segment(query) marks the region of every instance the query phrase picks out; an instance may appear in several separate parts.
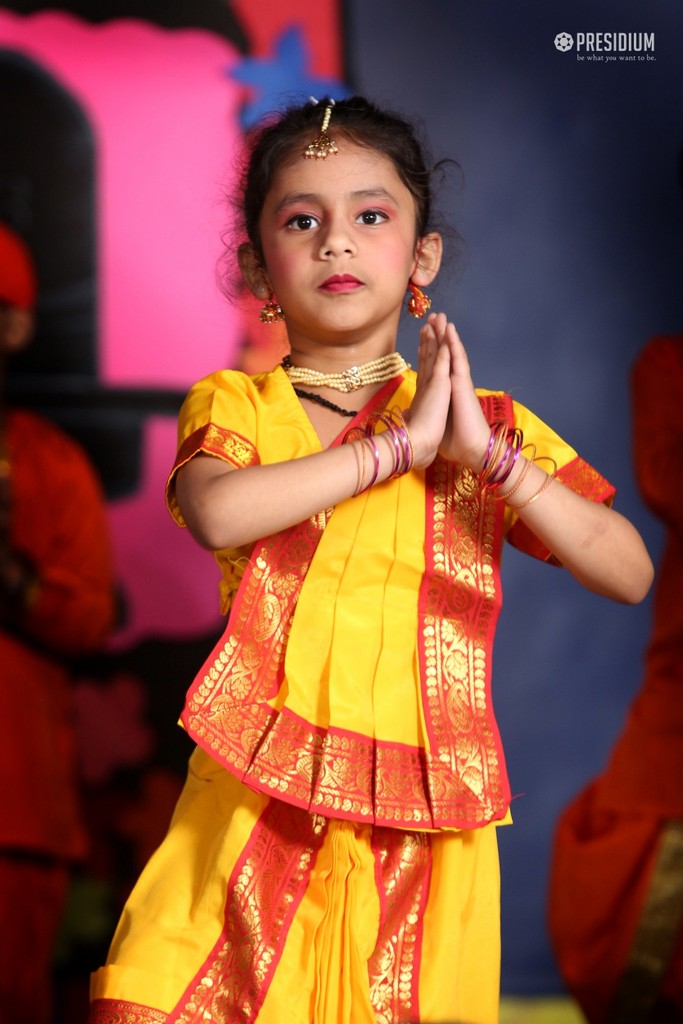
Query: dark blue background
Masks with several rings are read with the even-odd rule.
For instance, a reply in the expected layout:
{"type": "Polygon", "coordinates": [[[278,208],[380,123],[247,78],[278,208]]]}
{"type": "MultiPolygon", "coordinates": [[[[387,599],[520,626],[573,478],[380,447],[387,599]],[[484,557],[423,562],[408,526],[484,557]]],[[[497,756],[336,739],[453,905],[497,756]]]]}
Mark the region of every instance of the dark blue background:
{"type": "MultiPolygon", "coordinates": [[[[432,298],[454,319],[467,346],[477,385],[508,390],[548,422],[618,487],[617,507],[638,524],[656,558],[662,541],[659,526],[640,501],[632,472],[628,374],[636,353],[652,334],[683,331],[683,212],[678,168],[683,139],[683,15],[679,4],[665,0],[550,4],[432,0],[345,0],[347,64],[352,87],[424,122],[435,157],[454,156],[463,168],[444,193],[443,213],[464,237],[464,248],[442,272],[432,298]],[[575,51],[559,53],[552,42],[560,31],[655,32],[655,62],[577,62],[575,51]]],[[[503,883],[503,992],[551,992],[560,986],[545,930],[547,872],[554,821],[563,806],[602,767],[640,681],[642,658],[650,623],[650,603],[629,609],[584,592],[568,575],[506,549],[504,565],[505,602],[495,654],[494,699],[506,747],[515,801],[513,827],[500,830],[503,883]]],[[[405,321],[400,348],[409,359],[415,355],[416,324],[405,321]]]]}

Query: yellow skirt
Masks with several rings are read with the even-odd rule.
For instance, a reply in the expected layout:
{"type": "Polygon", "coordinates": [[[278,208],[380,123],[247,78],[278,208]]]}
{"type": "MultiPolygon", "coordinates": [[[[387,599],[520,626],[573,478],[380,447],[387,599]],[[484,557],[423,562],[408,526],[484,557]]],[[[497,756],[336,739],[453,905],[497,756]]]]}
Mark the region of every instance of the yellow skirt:
{"type": "Polygon", "coordinates": [[[167,836],[144,871],[123,912],[106,964],[92,976],[90,1024],[151,1024],[210,1021],[217,1024],[383,1024],[465,1021],[469,1024],[497,1024],[499,987],[499,872],[495,825],[471,831],[416,832],[323,818],[246,788],[198,748],[191,757],[189,776],[167,836]]]}

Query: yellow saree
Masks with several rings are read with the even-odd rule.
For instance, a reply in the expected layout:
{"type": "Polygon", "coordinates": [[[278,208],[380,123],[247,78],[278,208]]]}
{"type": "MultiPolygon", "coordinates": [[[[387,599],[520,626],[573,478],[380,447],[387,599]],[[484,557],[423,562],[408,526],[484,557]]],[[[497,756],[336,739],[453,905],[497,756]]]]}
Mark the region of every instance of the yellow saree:
{"type": "MultiPolygon", "coordinates": [[[[93,1024],[191,1021],[340,1024],[462,1020],[477,1024],[497,1021],[499,958],[497,853],[493,823],[508,820],[510,792],[490,696],[490,664],[494,629],[500,605],[499,564],[503,536],[543,558],[548,554],[463,468],[439,460],[426,472],[413,472],[255,545],[250,552],[219,552],[225,605],[232,605],[227,631],[190,688],[181,720],[198,746],[169,834],[141,878],[124,912],[106,965],[92,978],[93,1024]]],[[[200,450],[240,466],[299,457],[321,446],[282,369],[253,378],[225,370],[194,387],[181,413],[178,467],[200,450]]],[[[489,419],[507,418],[560,466],[560,479],[596,500],[609,500],[611,487],[532,414],[502,394],[480,393],[489,419]]],[[[372,404],[408,406],[414,390],[414,374],[386,384],[372,404]]],[[[180,523],[171,474],[168,506],[180,523]]]]}

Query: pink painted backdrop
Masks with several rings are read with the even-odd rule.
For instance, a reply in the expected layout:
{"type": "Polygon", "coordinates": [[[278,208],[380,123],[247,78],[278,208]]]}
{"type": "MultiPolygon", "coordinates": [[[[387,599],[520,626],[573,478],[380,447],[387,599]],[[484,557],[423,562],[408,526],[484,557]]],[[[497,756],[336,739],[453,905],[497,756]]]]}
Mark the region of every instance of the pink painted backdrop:
{"type": "MultiPolygon", "coordinates": [[[[0,44],[26,55],[55,77],[80,105],[93,126],[96,142],[99,286],[98,362],[103,387],[133,386],[185,390],[197,379],[220,366],[233,365],[241,337],[240,312],[223,297],[216,283],[216,267],[228,213],[224,198],[233,183],[233,160],[241,139],[238,123],[239,88],[228,75],[239,55],[228,42],[204,30],[165,30],[141,21],[124,20],[92,25],[60,11],[21,16],[0,9],[0,44]]],[[[192,636],[214,629],[218,617],[217,572],[213,558],[174,525],[163,505],[164,484],[177,447],[175,418],[156,417],[146,421],[143,434],[142,481],[137,494],[110,504],[110,521],[117,571],[127,610],[126,624],[112,638],[112,647],[128,646],[146,636],[192,636]]]]}
{"type": "Polygon", "coordinates": [[[102,384],[184,388],[207,372],[231,363],[239,338],[239,313],[221,295],[215,279],[216,262],[221,251],[220,235],[228,219],[223,195],[233,182],[233,157],[241,139],[237,118],[240,89],[228,76],[239,55],[228,42],[203,30],[166,30],[141,21],[123,20],[94,25],[57,11],[22,16],[0,9],[0,45],[22,52],[51,73],[76,98],[91,121],[97,140],[100,289],[99,361],[102,384]]]}
{"type": "MultiPolygon", "coordinates": [[[[92,24],[57,10],[21,16],[0,7],[0,45],[26,55],[54,77],[78,102],[93,127],[96,143],[99,320],[97,341],[100,384],[105,387],[186,390],[195,380],[220,367],[240,365],[253,371],[275,362],[276,332],[259,330],[254,306],[248,316],[225,300],[216,281],[217,263],[223,249],[221,237],[230,220],[226,196],[232,191],[241,141],[239,114],[244,88],[229,76],[241,57],[228,41],[208,31],[196,29],[167,30],[139,20],[124,19],[92,24]],[[245,339],[251,344],[251,354],[239,351],[245,339]]],[[[213,558],[174,525],[164,506],[164,485],[177,448],[175,418],[154,415],[144,423],[141,485],[133,496],[110,503],[110,519],[117,571],[126,605],[127,619],[111,640],[112,648],[123,649],[147,637],[194,637],[218,628],[218,571],[213,558]]],[[[280,32],[296,24],[311,45],[311,71],[337,75],[340,63],[337,1],[317,3],[235,0],[232,11],[242,20],[255,55],[269,57],[280,32]]]]}

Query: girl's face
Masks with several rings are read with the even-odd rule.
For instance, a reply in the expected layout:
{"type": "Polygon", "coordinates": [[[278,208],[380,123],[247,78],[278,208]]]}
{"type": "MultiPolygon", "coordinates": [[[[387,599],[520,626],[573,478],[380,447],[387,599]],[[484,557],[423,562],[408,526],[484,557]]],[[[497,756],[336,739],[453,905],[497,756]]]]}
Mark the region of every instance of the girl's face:
{"type": "MultiPolygon", "coordinates": [[[[430,235],[417,246],[415,201],[388,158],[375,151],[341,140],[338,154],[319,161],[296,156],[276,173],[262,212],[259,224],[267,281],[285,314],[291,348],[310,351],[317,346],[360,346],[383,353],[393,348],[401,309],[409,281],[419,264],[418,253],[436,247],[440,258],[440,237],[430,235]]],[[[428,283],[417,271],[418,284],[428,283]]],[[[429,280],[439,268],[437,261],[429,280]]]]}

